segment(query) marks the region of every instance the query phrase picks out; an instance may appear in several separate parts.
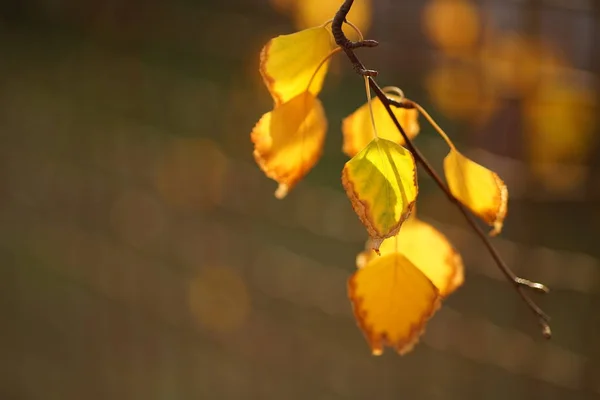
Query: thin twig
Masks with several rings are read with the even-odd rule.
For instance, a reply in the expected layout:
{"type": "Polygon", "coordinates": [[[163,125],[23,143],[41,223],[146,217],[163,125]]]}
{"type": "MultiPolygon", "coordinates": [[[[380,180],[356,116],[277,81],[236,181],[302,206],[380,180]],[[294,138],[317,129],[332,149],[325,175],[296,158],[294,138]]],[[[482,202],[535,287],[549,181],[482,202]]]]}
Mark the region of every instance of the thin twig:
{"type": "Polygon", "coordinates": [[[414,104],[404,101],[398,101],[388,98],[373,78],[378,71],[366,69],[353,50],[360,47],[376,47],[377,41],[365,40],[354,42],[350,41],[343,32],[342,27],[347,15],[351,8],[354,0],[345,0],[334,17],[331,25],[336,44],[342,48],[358,74],[368,77],[369,85],[381,102],[412,153],[416,161],[424,168],[426,172],[446,195],[451,202],[455,204],[470,226],[481,240],[500,270],[511,283],[522,299],[534,314],[542,328],[542,333],[545,338],[551,338],[551,330],[548,323],[550,319],[525,292],[525,288],[532,289],[546,294],[550,290],[542,284],[533,282],[519,277],[508,267],[492,244],[489,238],[463,204],[452,194],[447,186],[418,149],[414,145],[399,122],[392,110],[392,106],[407,108],[414,108],[414,104]]]}

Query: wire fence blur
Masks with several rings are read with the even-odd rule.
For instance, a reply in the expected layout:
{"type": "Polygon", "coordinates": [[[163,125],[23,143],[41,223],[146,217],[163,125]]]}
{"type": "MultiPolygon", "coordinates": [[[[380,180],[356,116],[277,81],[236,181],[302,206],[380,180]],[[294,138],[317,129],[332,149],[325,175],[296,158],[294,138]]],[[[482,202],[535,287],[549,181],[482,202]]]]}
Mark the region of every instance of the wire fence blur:
{"type": "MultiPolygon", "coordinates": [[[[356,1],[355,22],[382,45],[360,53],[367,66],[380,70],[379,83],[398,85],[410,97],[425,105],[468,156],[498,172],[508,185],[511,198],[504,233],[493,242],[517,273],[552,287],[549,296],[536,298],[552,317],[553,341],[544,342],[533,319],[459,215],[424,175],[420,180],[419,215],[445,233],[465,258],[466,281],[432,320],[419,346],[404,358],[390,352],[374,358],[355,324],[344,287],[367,237],[341,188],[341,119],[364,102],[364,87],[343,58],[334,59],[322,97],[330,121],[326,149],[320,163],[283,202],[272,197],[276,184],[264,176],[253,161],[249,132],[271,103],[257,70],[259,49],[271,37],[325,20],[341,1],[116,1],[33,0],[0,3],[0,274],[0,397],[4,399],[283,399],[380,398],[451,399],[600,398],[600,253],[598,246],[600,219],[600,149],[598,115],[600,60],[600,7],[593,1],[503,0],[356,1]]],[[[439,168],[445,152],[444,144],[425,124],[416,142],[439,168]]]]}

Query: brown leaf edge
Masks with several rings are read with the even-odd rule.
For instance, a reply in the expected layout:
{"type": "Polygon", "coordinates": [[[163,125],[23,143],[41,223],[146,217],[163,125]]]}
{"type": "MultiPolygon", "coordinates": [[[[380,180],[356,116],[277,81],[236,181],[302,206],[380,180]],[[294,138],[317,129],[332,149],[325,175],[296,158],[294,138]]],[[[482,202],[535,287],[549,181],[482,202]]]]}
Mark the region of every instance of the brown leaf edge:
{"type": "Polygon", "coordinates": [[[353,136],[351,127],[353,120],[356,118],[355,113],[359,110],[357,109],[351,114],[343,119],[342,122],[341,129],[343,137],[342,152],[349,157],[354,157],[360,150],[354,144],[350,137],[353,136]]]}
{"type": "MultiPolygon", "coordinates": [[[[363,107],[368,106],[368,104],[364,104],[342,120],[341,128],[343,136],[342,152],[351,158],[358,154],[362,149],[355,146],[354,142],[350,138],[356,133],[350,128],[356,116],[357,112],[363,107]]],[[[410,117],[414,116],[416,119],[419,115],[417,110],[409,110],[399,108],[393,111],[397,118],[402,121],[402,125],[405,126],[411,127],[410,117]]],[[[414,138],[420,129],[420,124],[416,120],[417,129],[417,133],[415,134],[412,129],[408,129],[407,132],[410,139],[414,138]]],[[[401,146],[405,146],[405,142],[402,136],[398,132],[398,140],[391,140],[401,146]]],[[[380,99],[376,97],[371,101],[381,103],[380,99]]],[[[394,96],[387,94],[393,98],[394,96]]]]}
{"type": "Polygon", "coordinates": [[[348,279],[347,286],[348,296],[352,305],[353,313],[357,324],[371,348],[372,354],[376,356],[382,355],[385,345],[394,348],[400,355],[404,355],[410,352],[418,342],[425,331],[426,323],[435,313],[441,307],[442,297],[438,294],[432,305],[419,322],[411,326],[410,334],[407,340],[394,343],[388,338],[386,332],[378,333],[374,332],[373,327],[367,324],[368,312],[362,309],[363,298],[356,295],[355,273],[348,279]]]}
{"type": "Polygon", "coordinates": [[[445,262],[455,267],[453,274],[449,278],[451,283],[447,286],[446,293],[440,293],[440,295],[444,300],[449,296],[455,291],[463,284],[464,280],[464,265],[462,257],[458,251],[451,245],[451,254],[447,258],[445,262]]]}
{"type": "MultiPolygon", "coordinates": [[[[466,159],[486,169],[491,172],[495,182],[500,191],[499,195],[494,196],[495,203],[499,204],[495,210],[491,210],[479,213],[474,210],[468,205],[460,202],[466,207],[481,218],[486,223],[494,228],[488,234],[493,237],[498,235],[502,230],[504,221],[507,215],[508,209],[508,188],[504,181],[500,178],[498,174],[488,168],[465,156],[457,150],[455,148],[454,151],[466,159]]],[[[444,163],[451,153],[451,152],[445,157],[444,163]]]]}
{"type": "Polygon", "coordinates": [[[265,85],[272,96],[275,104],[275,106],[279,105],[283,103],[281,95],[274,90],[275,83],[275,79],[270,75],[268,73],[266,69],[266,65],[268,58],[268,54],[270,50],[272,43],[275,38],[273,38],[266,43],[261,50],[260,54],[259,71],[265,85]]]}
{"type": "MultiPolygon", "coordinates": [[[[451,283],[448,287],[445,294],[440,291],[440,296],[445,299],[460,287],[464,282],[464,264],[460,253],[451,245],[452,252],[446,259],[446,263],[454,266],[452,274],[448,278],[451,283]]],[[[371,244],[371,240],[366,241],[366,250],[358,253],[355,260],[356,266],[359,269],[365,268],[372,259],[373,259],[370,253],[372,251],[371,244]]],[[[404,255],[401,251],[395,252],[404,255]]],[[[415,264],[418,269],[420,267],[415,264]]]]}
{"type": "MultiPolygon", "coordinates": [[[[302,160],[298,174],[289,173],[285,173],[276,168],[269,167],[268,162],[268,158],[272,150],[272,145],[266,144],[272,142],[266,139],[259,131],[269,131],[269,139],[271,138],[270,129],[266,130],[264,126],[267,115],[275,110],[274,109],[264,114],[255,125],[251,131],[250,138],[254,146],[253,155],[256,163],[267,177],[276,181],[279,185],[275,193],[276,199],[283,199],[295,186],[314,166],[321,157],[324,151],[323,146],[325,139],[324,134],[320,146],[313,156],[302,160]]],[[[325,116],[323,107],[321,101],[315,96],[315,107],[319,109],[317,111],[325,116]]],[[[326,134],[328,127],[328,122],[326,118],[324,130],[326,134]]],[[[302,123],[299,128],[303,127],[302,123]]]]}
{"type": "MultiPolygon", "coordinates": [[[[440,288],[437,288],[440,293],[440,295],[444,300],[460,287],[464,282],[464,263],[460,253],[446,236],[432,225],[422,220],[418,220],[419,223],[425,224],[432,229],[446,241],[450,248],[450,252],[445,259],[445,263],[453,267],[452,269],[452,273],[447,276],[447,280],[451,283],[446,288],[445,292],[441,292],[440,288]]],[[[413,264],[418,268],[420,267],[416,264],[413,264]]]]}
{"type": "Polygon", "coordinates": [[[488,235],[492,236],[496,236],[502,231],[503,225],[505,219],[507,214],[508,202],[508,188],[504,182],[496,173],[492,171],[495,180],[497,185],[500,189],[500,196],[499,205],[495,215],[491,219],[492,222],[490,224],[493,228],[488,235]]]}
{"type": "Polygon", "coordinates": [[[354,210],[362,224],[364,225],[371,239],[372,249],[379,255],[379,248],[383,240],[396,235],[399,231],[402,225],[410,216],[413,211],[418,195],[418,184],[416,171],[415,171],[413,183],[417,190],[417,194],[414,200],[408,204],[406,215],[398,221],[388,233],[380,233],[371,222],[373,218],[368,204],[360,200],[352,182],[349,177],[346,164],[342,171],[342,184],[354,210]]]}

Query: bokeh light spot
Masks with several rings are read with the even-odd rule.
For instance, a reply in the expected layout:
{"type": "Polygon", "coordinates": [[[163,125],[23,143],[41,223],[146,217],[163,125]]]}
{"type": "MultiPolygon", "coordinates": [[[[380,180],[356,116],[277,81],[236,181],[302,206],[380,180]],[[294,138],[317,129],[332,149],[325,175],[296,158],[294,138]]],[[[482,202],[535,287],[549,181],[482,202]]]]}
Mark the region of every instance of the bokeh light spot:
{"type": "Polygon", "coordinates": [[[228,160],[221,152],[215,143],[207,139],[187,138],[179,138],[174,140],[167,149],[162,159],[158,164],[155,177],[158,191],[165,202],[174,207],[185,210],[206,210],[211,208],[220,200],[224,183],[224,179],[227,168],[228,160]]]}
{"type": "Polygon", "coordinates": [[[543,82],[538,90],[528,98],[524,108],[528,154],[533,175],[549,190],[555,192],[567,192],[575,190],[583,184],[587,178],[587,170],[584,166],[588,160],[597,138],[594,132],[597,121],[597,100],[594,91],[588,86],[558,77],[543,82]]]}
{"type": "MultiPolygon", "coordinates": [[[[332,19],[338,10],[342,2],[339,0],[269,0],[273,7],[278,11],[292,16],[295,26],[299,30],[306,29],[320,25],[332,19]]],[[[354,3],[347,17],[347,19],[359,28],[363,34],[366,34],[371,25],[372,11],[372,0],[361,0],[354,3]]],[[[344,24],[343,29],[349,38],[356,39],[356,35],[352,28],[344,24]]]]}
{"type": "Polygon", "coordinates": [[[231,332],[240,328],[248,319],[250,311],[250,297],[244,282],[237,272],[228,267],[207,267],[201,269],[197,275],[189,284],[189,303],[191,312],[196,321],[202,326],[219,333],[231,332]]]}
{"type": "Polygon", "coordinates": [[[426,6],[422,15],[422,23],[426,34],[433,43],[443,51],[452,54],[472,49],[476,44],[480,33],[479,18],[479,13],[476,7],[470,1],[462,0],[432,0],[426,6]]]}
{"type": "Polygon", "coordinates": [[[436,107],[449,118],[473,122],[478,124],[485,123],[497,108],[497,100],[493,88],[482,75],[476,66],[464,64],[445,63],[430,70],[426,78],[425,84],[430,98],[436,107]]]}
{"type": "MultiPolygon", "coordinates": [[[[297,2],[297,9],[294,15],[295,24],[298,29],[303,29],[322,24],[326,21],[332,19],[338,10],[341,3],[339,0],[302,0],[297,2]]],[[[366,35],[371,25],[372,11],[372,7],[371,0],[363,0],[353,3],[353,6],[346,18],[355,25],[366,35]]],[[[354,32],[348,25],[343,25],[344,32],[351,38],[357,38],[354,32]]]]}
{"type": "Polygon", "coordinates": [[[498,88],[502,90],[502,94],[506,96],[521,96],[529,94],[542,79],[544,73],[551,72],[552,69],[564,64],[560,53],[550,45],[516,33],[506,33],[495,37],[488,42],[484,44],[481,54],[482,61],[486,72],[495,82],[498,88]]]}

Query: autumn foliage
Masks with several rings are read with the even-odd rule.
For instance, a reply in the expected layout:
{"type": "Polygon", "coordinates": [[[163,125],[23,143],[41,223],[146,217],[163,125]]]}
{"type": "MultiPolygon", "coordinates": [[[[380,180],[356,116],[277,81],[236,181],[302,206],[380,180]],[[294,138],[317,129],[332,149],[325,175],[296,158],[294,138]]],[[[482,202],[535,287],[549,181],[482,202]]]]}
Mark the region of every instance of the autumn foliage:
{"type": "MultiPolygon", "coordinates": [[[[447,297],[463,284],[463,265],[461,257],[444,235],[435,228],[416,217],[418,186],[415,159],[378,98],[371,100],[369,91],[366,102],[348,115],[341,123],[343,138],[343,152],[350,158],[341,169],[341,183],[354,210],[369,235],[366,249],[356,257],[357,271],[347,280],[348,295],[358,324],[365,336],[373,354],[381,354],[386,344],[402,354],[411,350],[424,330],[426,324],[447,297]]],[[[339,51],[328,23],[321,25],[271,39],[261,50],[259,70],[265,85],[273,99],[273,109],[262,116],[251,132],[255,160],[266,175],[279,184],[274,196],[282,200],[319,160],[328,126],[326,114],[318,97],[326,77],[330,57],[339,51]]],[[[405,98],[399,88],[384,88],[387,96],[406,107],[394,108],[394,113],[410,140],[416,137],[421,129],[418,116],[423,114],[448,144],[450,150],[444,161],[444,169],[447,185],[453,196],[483,221],[491,226],[493,235],[500,232],[507,211],[508,191],[499,176],[460,153],[448,137],[419,105],[405,98]]]]}

